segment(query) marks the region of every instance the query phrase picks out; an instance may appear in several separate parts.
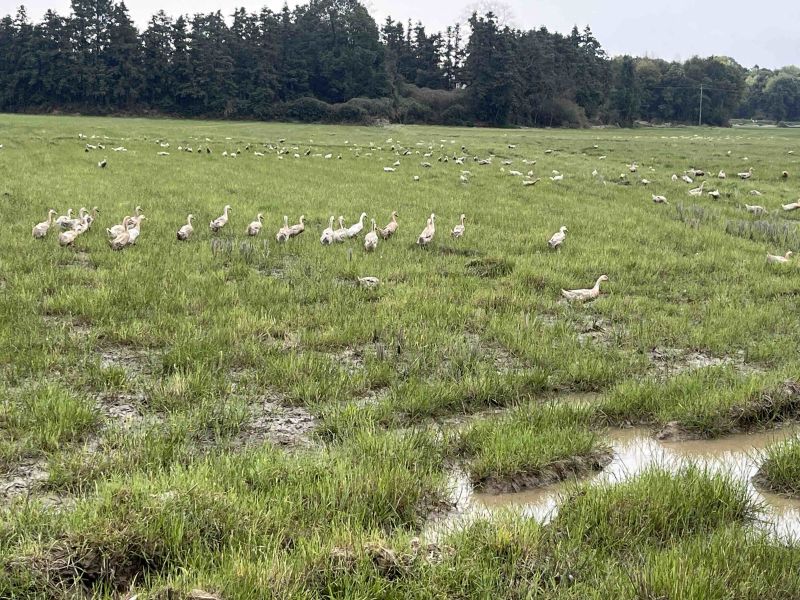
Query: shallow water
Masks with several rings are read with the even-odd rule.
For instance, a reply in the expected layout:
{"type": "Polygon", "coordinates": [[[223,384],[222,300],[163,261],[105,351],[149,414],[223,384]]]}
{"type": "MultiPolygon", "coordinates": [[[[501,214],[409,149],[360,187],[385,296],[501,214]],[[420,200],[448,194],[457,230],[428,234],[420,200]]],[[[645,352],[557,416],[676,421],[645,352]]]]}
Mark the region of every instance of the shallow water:
{"type": "MultiPolygon", "coordinates": [[[[759,433],[734,435],[712,440],[697,440],[678,442],[662,442],[652,438],[652,432],[643,428],[609,430],[606,438],[614,450],[614,459],[603,471],[585,480],[594,483],[611,483],[623,481],[652,466],[661,466],[675,471],[682,465],[690,463],[729,473],[746,484],[754,499],[765,506],[765,526],[771,528],[780,539],[800,539],[800,500],[786,498],[757,489],[751,482],[760,465],[760,451],[771,444],[795,435],[799,430],[794,427],[759,433]]],[[[544,522],[549,521],[556,513],[565,491],[574,485],[574,480],[540,488],[515,493],[495,494],[475,493],[465,472],[455,472],[452,479],[454,511],[447,519],[434,527],[442,526],[446,528],[504,510],[512,510],[544,522]]]]}

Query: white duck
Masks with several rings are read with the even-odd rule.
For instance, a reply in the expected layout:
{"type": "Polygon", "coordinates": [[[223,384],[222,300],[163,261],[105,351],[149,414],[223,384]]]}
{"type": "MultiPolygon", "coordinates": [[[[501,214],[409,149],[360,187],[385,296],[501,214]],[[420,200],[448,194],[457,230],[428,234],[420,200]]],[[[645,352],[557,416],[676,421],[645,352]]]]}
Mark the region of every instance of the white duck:
{"type": "Polygon", "coordinates": [[[291,226],[288,229],[289,233],[289,237],[295,237],[301,234],[305,231],[305,216],[301,215],[299,218],[299,223],[291,226]]]}
{"type": "Polygon", "coordinates": [[[435,233],[435,215],[433,212],[429,218],[428,218],[426,226],[418,237],[417,244],[421,246],[426,246],[433,240],[435,233]]]}
{"type": "Polygon", "coordinates": [[[32,230],[32,234],[35,239],[43,239],[47,234],[53,222],[53,216],[58,213],[53,209],[48,210],[48,219],[35,225],[32,230]]]}
{"type": "Polygon", "coordinates": [[[720,179],[726,179],[727,176],[725,172],[725,171],[720,170],[717,176],[720,179]]]}
{"type": "Polygon", "coordinates": [[[332,237],[333,242],[340,243],[344,242],[348,238],[347,229],[344,225],[344,217],[339,215],[338,220],[339,228],[333,232],[332,237]]]}
{"type": "Polygon", "coordinates": [[[112,240],[109,241],[112,250],[120,250],[129,245],[130,243],[130,230],[128,227],[131,221],[131,216],[126,216],[122,223],[123,227],[123,231],[112,240]]]}
{"type": "Polygon", "coordinates": [[[715,189],[708,192],[708,196],[709,196],[714,199],[717,200],[719,199],[721,195],[719,191],[720,190],[715,189]]]}
{"type": "Polygon", "coordinates": [[[743,180],[746,180],[751,178],[752,177],[753,169],[751,166],[746,172],[742,172],[738,173],[739,178],[743,180]]]}
{"type": "Polygon", "coordinates": [[[654,203],[661,204],[659,203],[668,204],[668,202],[666,197],[662,195],[652,195],[652,199],[654,203]]]}
{"type": "Polygon", "coordinates": [[[460,214],[460,223],[454,227],[450,235],[454,238],[460,238],[464,235],[465,231],[465,214],[460,214]]]}
{"type": "Polygon", "coordinates": [[[783,210],[786,211],[791,211],[800,208],[800,200],[796,201],[788,204],[782,205],[783,210]]]}
{"type": "Polygon", "coordinates": [[[131,219],[132,226],[128,228],[129,241],[129,245],[135,244],[140,234],[140,230],[142,221],[146,219],[145,215],[140,215],[131,219]]]}
{"type": "Polygon", "coordinates": [[[701,196],[703,193],[706,181],[704,179],[699,187],[691,189],[688,192],[689,195],[695,197],[701,196]]]}
{"type": "Polygon", "coordinates": [[[333,224],[335,220],[335,216],[331,216],[329,220],[329,225],[322,233],[320,239],[320,243],[324,245],[331,245],[333,242],[333,235],[334,231],[333,228],[333,224]]]}
{"type": "Polygon", "coordinates": [[[276,240],[280,243],[285,242],[289,239],[290,235],[290,229],[288,223],[288,216],[284,214],[284,224],[279,230],[276,235],[276,240]]]}
{"type": "Polygon", "coordinates": [[[210,222],[210,228],[213,233],[219,232],[227,223],[229,219],[229,213],[232,209],[231,205],[226,205],[223,210],[223,214],[216,219],[210,222]]]}
{"type": "Polygon", "coordinates": [[[774,255],[767,253],[766,262],[769,264],[785,264],[789,262],[791,257],[792,257],[793,253],[792,251],[789,251],[783,256],[774,255]]]}
{"type": "Polygon", "coordinates": [[[189,214],[187,218],[187,223],[178,229],[176,236],[179,241],[187,241],[191,236],[194,230],[192,222],[194,218],[193,214],[189,214]]]}
{"type": "Polygon", "coordinates": [[[745,209],[746,207],[747,212],[757,215],[765,215],[769,213],[763,206],[757,205],[751,205],[745,204],[745,209]]]}
{"type": "Polygon", "coordinates": [[[378,240],[377,227],[374,217],[371,221],[371,230],[365,235],[364,242],[364,247],[366,251],[370,252],[376,249],[378,244],[378,240]]]}
{"type": "Polygon", "coordinates": [[[549,245],[551,249],[556,249],[560,247],[564,242],[566,238],[566,234],[568,230],[566,226],[562,226],[559,231],[554,234],[548,241],[548,245],[549,245]]]}
{"type": "Polygon", "coordinates": [[[362,212],[360,216],[359,221],[357,222],[347,229],[348,238],[352,238],[356,236],[363,230],[364,226],[364,221],[368,214],[362,212]]]}
{"type": "Polygon", "coordinates": [[[56,218],[55,223],[57,225],[63,229],[68,227],[68,223],[72,221],[73,209],[69,208],[66,215],[63,215],[56,218]]]}
{"type": "Polygon", "coordinates": [[[66,231],[60,233],[59,238],[59,243],[62,247],[71,246],[80,234],[81,234],[85,231],[84,226],[79,224],[76,228],[66,231]]]}
{"type": "Polygon", "coordinates": [[[569,301],[574,301],[583,302],[596,299],[600,294],[600,283],[603,282],[608,281],[608,277],[605,275],[601,275],[596,282],[593,288],[589,289],[567,290],[561,290],[561,295],[569,301]]]}
{"type": "Polygon", "coordinates": [[[247,226],[246,233],[249,236],[255,236],[259,235],[262,229],[263,223],[263,214],[258,212],[256,219],[247,226]]]}
{"type": "Polygon", "coordinates": [[[385,240],[389,239],[398,230],[399,224],[397,220],[397,211],[393,211],[391,214],[391,221],[384,228],[380,230],[381,237],[385,240]]]}

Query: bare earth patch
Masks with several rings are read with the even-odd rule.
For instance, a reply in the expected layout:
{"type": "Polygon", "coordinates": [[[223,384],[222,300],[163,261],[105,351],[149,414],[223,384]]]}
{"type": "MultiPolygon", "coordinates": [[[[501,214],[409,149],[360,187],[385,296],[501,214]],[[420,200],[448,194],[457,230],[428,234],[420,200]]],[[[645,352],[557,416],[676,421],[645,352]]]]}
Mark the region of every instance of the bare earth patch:
{"type": "Polygon", "coordinates": [[[525,370],[526,366],[524,362],[512,354],[507,348],[492,340],[486,340],[479,335],[474,333],[466,333],[465,338],[467,342],[477,353],[481,355],[483,360],[491,363],[498,374],[505,374],[519,372],[525,370]]]}
{"type": "Polygon", "coordinates": [[[12,499],[16,497],[25,496],[34,491],[39,484],[47,480],[49,476],[48,472],[44,469],[45,461],[30,461],[17,466],[7,473],[0,476],[0,499],[12,499]]]}
{"type": "Polygon", "coordinates": [[[735,356],[716,357],[707,352],[665,347],[656,347],[648,354],[652,364],[653,370],[666,377],[674,376],[679,374],[704,368],[729,365],[734,367],[738,371],[742,373],[755,373],[761,371],[756,367],[745,363],[745,356],[743,351],[739,351],[735,356]]]}
{"type": "Polygon", "coordinates": [[[71,336],[80,337],[88,337],[91,332],[91,328],[89,322],[81,318],[72,318],[61,315],[51,315],[47,314],[42,316],[45,324],[48,328],[65,328],[71,336]]]}
{"type": "Polygon", "coordinates": [[[152,370],[150,367],[152,352],[123,345],[105,346],[100,351],[100,360],[102,368],[120,368],[127,372],[128,376],[133,377],[148,373],[152,370]]]}
{"type": "Polygon", "coordinates": [[[317,419],[302,407],[284,405],[280,402],[281,398],[279,394],[273,394],[259,398],[259,402],[254,404],[252,408],[252,418],[234,442],[234,446],[249,446],[261,444],[265,442],[284,447],[308,447],[313,444],[310,435],[317,426],[317,419]]]}
{"type": "Polygon", "coordinates": [[[105,392],[97,395],[98,405],[107,418],[120,425],[124,428],[130,428],[142,422],[143,416],[140,411],[139,406],[147,400],[145,394],[132,394],[113,392],[105,392]]]}

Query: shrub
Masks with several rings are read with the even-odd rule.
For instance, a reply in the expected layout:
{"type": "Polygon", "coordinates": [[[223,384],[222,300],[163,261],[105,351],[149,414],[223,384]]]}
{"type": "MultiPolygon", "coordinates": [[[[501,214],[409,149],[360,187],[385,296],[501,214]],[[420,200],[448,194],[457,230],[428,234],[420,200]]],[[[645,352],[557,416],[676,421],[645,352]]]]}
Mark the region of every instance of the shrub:
{"type": "Polygon", "coordinates": [[[470,124],[472,120],[470,112],[464,105],[458,104],[454,104],[441,113],[441,122],[443,125],[454,126],[461,126],[470,124]]]}
{"type": "Polygon", "coordinates": [[[303,97],[288,103],[286,113],[288,118],[307,123],[324,121],[330,117],[332,109],[330,105],[315,98],[307,97],[303,97]]]}

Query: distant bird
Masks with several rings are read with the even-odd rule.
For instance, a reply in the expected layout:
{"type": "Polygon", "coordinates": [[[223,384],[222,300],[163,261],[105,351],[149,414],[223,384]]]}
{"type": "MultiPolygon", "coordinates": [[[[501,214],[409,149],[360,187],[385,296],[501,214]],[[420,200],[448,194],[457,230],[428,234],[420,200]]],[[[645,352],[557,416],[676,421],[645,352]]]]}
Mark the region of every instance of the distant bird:
{"type": "Polygon", "coordinates": [[[738,173],[739,178],[743,180],[746,180],[751,178],[752,177],[753,169],[751,166],[747,171],[738,173]]]}
{"type": "Polygon", "coordinates": [[[380,280],[376,277],[367,276],[365,277],[357,277],[358,284],[362,287],[367,288],[376,288],[380,284],[380,280]]]}
{"type": "Polygon", "coordinates": [[[290,235],[290,229],[288,223],[288,216],[284,215],[284,224],[279,230],[276,235],[276,240],[280,243],[285,242],[289,239],[290,235]]]}
{"type": "Polygon", "coordinates": [[[784,256],[780,256],[774,255],[767,253],[766,258],[766,262],[769,264],[785,264],[789,262],[791,257],[792,257],[793,253],[792,251],[788,251],[784,256]]]}
{"type": "Polygon", "coordinates": [[[339,228],[333,232],[332,240],[336,243],[341,243],[348,239],[348,231],[344,224],[344,217],[339,215],[338,220],[339,228]]]}
{"type": "Polygon", "coordinates": [[[640,180],[640,183],[645,186],[649,185],[651,183],[650,180],[644,178],[640,180]]]}
{"type": "Polygon", "coordinates": [[[249,236],[255,236],[259,235],[262,229],[263,223],[263,213],[258,213],[256,219],[249,224],[246,230],[246,234],[249,236]]]}
{"type": "Polygon", "coordinates": [[[560,173],[550,177],[551,180],[555,182],[561,181],[564,179],[564,175],[560,173]]]}
{"type": "Polygon", "coordinates": [[[299,223],[294,225],[289,226],[288,231],[290,239],[291,238],[295,237],[301,234],[305,231],[305,216],[301,215],[299,218],[299,223]]]}
{"type": "Polygon", "coordinates": [[[719,199],[721,194],[720,194],[719,190],[715,189],[708,192],[708,196],[712,197],[713,199],[717,200],[719,199]]]}
{"type": "Polygon", "coordinates": [[[331,245],[333,242],[333,233],[334,235],[333,224],[336,218],[332,215],[329,220],[329,226],[325,229],[324,229],[320,238],[320,243],[324,245],[331,245]]]}
{"type": "Polygon", "coordinates": [[[702,195],[706,181],[704,179],[699,187],[689,190],[688,193],[691,196],[696,196],[694,197],[700,196],[702,195]]]}
{"type": "Polygon", "coordinates": [[[784,170],[781,175],[781,176],[783,179],[787,179],[789,176],[789,172],[784,170]]]}
{"type": "Polygon", "coordinates": [[[80,225],[76,228],[68,231],[61,232],[59,236],[59,245],[63,247],[71,246],[80,234],[83,233],[84,229],[82,225],[80,225]]]}
{"type": "Polygon", "coordinates": [[[693,183],[693,179],[687,175],[685,174],[681,176],[681,178],[684,182],[688,184],[692,184],[693,183]]]}
{"type": "Polygon", "coordinates": [[[783,210],[789,212],[787,211],[792,211],[797,209],[800,208],[800,200],[797,201],[792,203],[782,205],[783,210]]]}
{"type": "Polygon", "coordinates": [[[759,197],[764,195],[759,191],[757,190],[751,190],[749,193],[749,195],[759,197]]]}
{"type": "Polygon", "coordinates": [[[454,238],[462,238],[465,232],[465,214],[460,214],[460,223],[455,226],[451,232],[451,236],[454,238]]]}
{"type": "Polygon", "coordinates": [[[608,277],[605,275],[601,275],[596,282],[593,288],[589,289],[567,290],[561,289],[561,295],[569,301],[585,302],[595,299],[600,295],[600,283],[608,281],[608,277]]]}
{"type": "Polygon", "coordinates": [[[107,160],[105,159],[104,159],[99,162],[98,162],[97,166],[100,168],[106,168],[107,164],[107,160]]]}
{"type": "Polygon", "coordinates": [[[348,238],[352,238],[356,236],[363,230],[364,226],[364,220],[368,215],[365,213],[361,213],[359,220],[354,224],[348,228],[347,233],[348,238]]]}
{"type": "Polygon", "coordinates": [[[395,172],[396,170],[395,168],[391,167],[385,167],[384,166],[383,171],[387,173],[395,172]]]}
{"type": "Polygon", "coordinates": [[[133,226],[128,228],[128,232],[129,238],[128,245],[134,245],[140,234],[141,222],[147,218],[143,215],[139,215],[138,217],[131,219],[133,226]]]}
{"type": "Polygon", "coordinates": [[[669,203],[668,202],[666,197],[662,195],[652,195],[652,199],[654,203],[661,204],[661,203],[665,204],[669,203]]]}
{"type": "Polygon", "coordinates": [[[769,213],[763,206],[755,205],[751,205],[745,204],[745,209],[746,207],[747,212],[757,215],[765,215],[769,213]]]}
{"type": "Polygon", "coordinates": [[[727,176],[726,175],[725,171],[719,171],[718,175],[716,176],[720,179],[726,179],[727,176]]]}
{"type": "Polygon", "coordinates": [[[229,217],[229,213],[232,209],[231,205],[226,205],[223,210],[223,214],[216,219],[210,222],[209,226],[213,233],[217,233],[228,223],[229,217]]]}
{"type": "Polygon", "coordinates": [[[48,211],[48,219],[35,225],[32,230],[32,234],[35,239],[43,239],[47,234],[53,222],[53,216],[57,214],[53,208],[48,211]]]}
{"type": "Polygon", "coordinates": [[[671,176],[671,180],[674,182],[677,182],[679,179],[676,173],[671,176]]]}
{"type": "Polygon", "coordinates": [[[420,234],[416,243],[421,246],[427,246],[433,240],[435,233],[435,215],[433,212],[429,218],[428,218],[426,226],[420,234]]]}
{"type": "Polygon", "coordinates": [[[548,244],[551,249],[558,249],[564,242],[566,238],[566,234],[568,230],[566,226],[562,226],[558,232],[557,232],[548,240],[548,244]]]}
{"type": "Polygon", "coordinates": [[[377,228],[376,222],[373,217],[371,220],[371,230],[365,235],[364,242],[364,246],[365,250],[369,252],[375,250],[378,244],[378,235],[376,230],[377,228]]]}
{"type": "Polygon", "coordinates": [[[393,211],[391,214],[391,220],[384,228],[380,230],[380,235],[384,240],[388,240],[398,230],[399,226],[397,219],[397,211],[393,211]]]}
{"type": "Polygon", "coordinates": [[[187,217],[187,223],[179,228],[176,235],[178,241],[186,241],[190,238],[193,233],[194,229],[192,223],[194,216],[190,213],[187,217]]]}
{"type": "Polygon", "coordinates": [[[168,156],[170,155],[169,152],[163,151],[161,151],[156,154],[159,156],[168,156]]]}
{"type": "Polygon", "coordinates": [[[638,169],[638,167],[636,163],[635,162],[628,166],[630,172],[632,173],[636,173],[638,169]]]}
{"type": "Polygon", "coordinates": [[[526,187],[529,186],[533,186],[537,184],[540,180],[540,178],[538,178],[531,180],[529,179],[523,180],[522,184],[526,187]]]}

